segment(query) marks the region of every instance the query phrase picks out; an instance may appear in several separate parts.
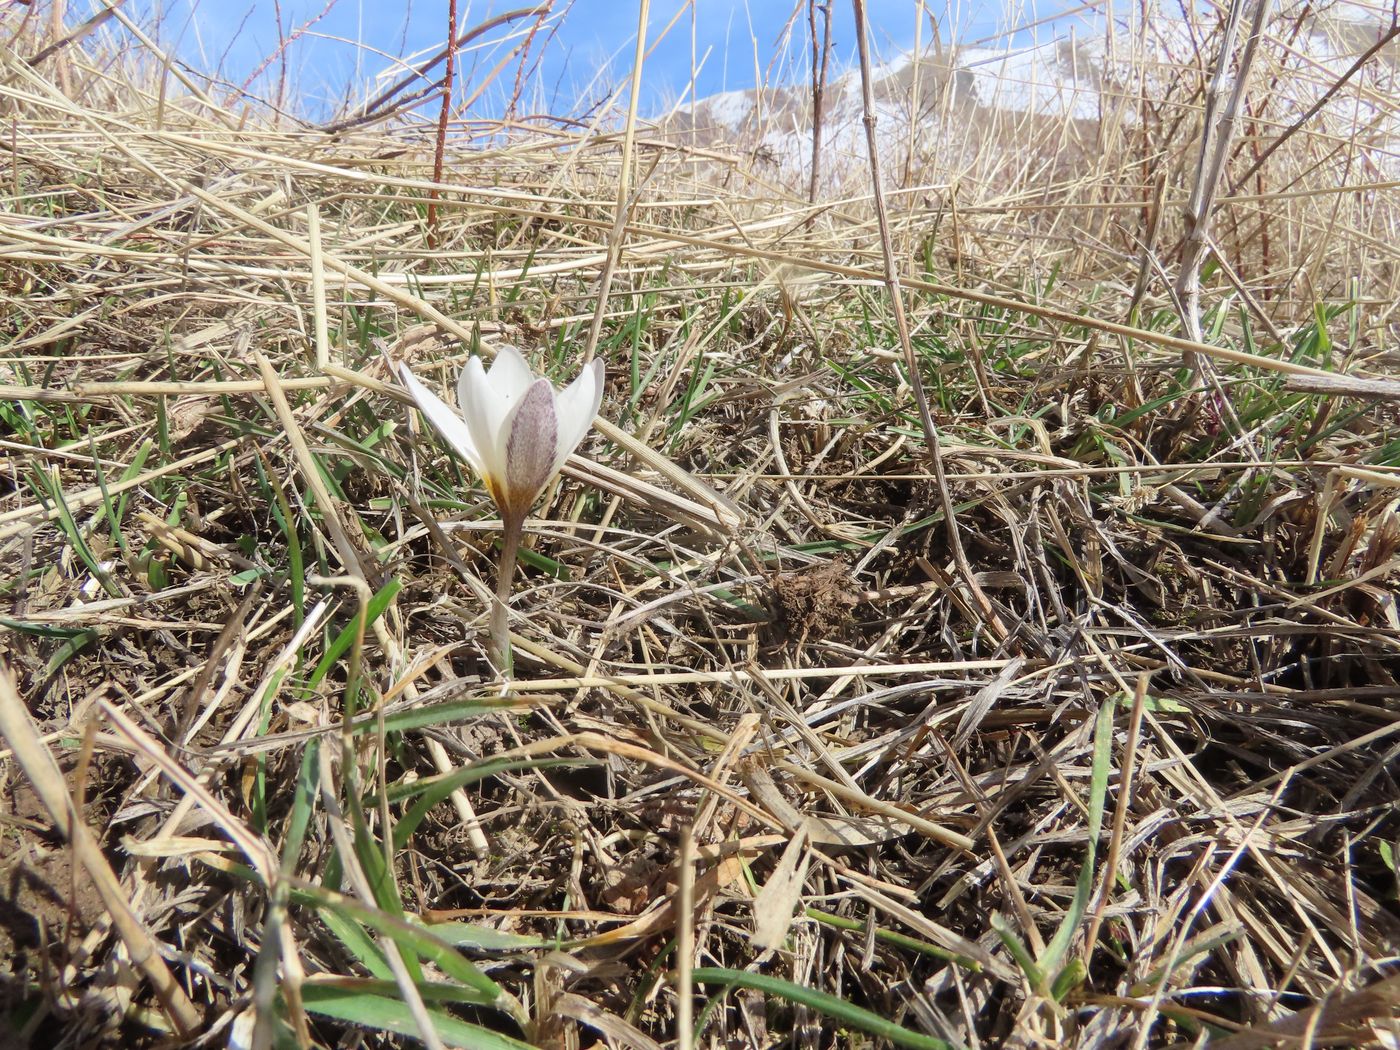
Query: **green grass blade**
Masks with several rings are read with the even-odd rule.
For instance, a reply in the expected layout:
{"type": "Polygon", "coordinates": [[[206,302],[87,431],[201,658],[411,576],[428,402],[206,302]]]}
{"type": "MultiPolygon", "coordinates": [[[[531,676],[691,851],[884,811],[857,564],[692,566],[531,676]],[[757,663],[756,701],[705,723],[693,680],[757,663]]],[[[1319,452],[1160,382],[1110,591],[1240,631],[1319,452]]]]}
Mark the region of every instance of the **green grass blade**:
{"type": "MultiPolygon", "coordinates": [[[[877,927],[874,933],[875,939],[894,946],[954,963],[972,972],[979,972],[983,969],[979,962],[956,954],[933,944],[896,932],[877,927]]],[[[824,925],[843,930],[862,932],[866,929],[865,923],[809,907],[805,911],[806,916],[824,925]]]]}
{"type": "Polygon", "coordinates": [[[13,631],[41,638],[68,640],[81,637],[90,633],[91,628],[73,628],[13,619],[0,616],[0,626],[13,631]]]}
{"type": "Polygon", "coordinates": [[[381,950],[364,928],[342,913],[334,909],[327,908],[319,911],[321,919],[352,956],[374,976],[387,981],[392,981],[394,977],[393,970],[381,950]]]}
{"type": "Polygon", "coordinates": [[[989,918],[990,925],[1017,964],[1025,974],[1028,981],[1033,988],[1041,988],[1044,983],[1044,973],[1033,957],[1029,950],[999,912],[992,911],[989,918]]]}
{"type": "MultiPolygon", "coordinates": [[[[352,620],[335,637],[313,671],[303,691],[303,699],[310,699],[314,694],[316,689],[335,664],[353,645],[359,631],[357,623],[352,620]]],[[[367,628],[381,616],[397,596],[402,587],[402,581],[392,577],[368,602],[364,627],[367,628]]]]}
{"type": "Polygon", "coordinates": [[[319,782],[318,763],[320,740],[313,739],[307,744],[297,782],[292,807],[287,821],[281,858],[281,867],[284,874],[290,874],[294,871],[296,859],[300,852],[309,826],[319,782]]]}
{"type": "Polygon", "coordinates": [[[102,636],[100,631],[94,628],[87,628],[71,636],[59,646],[47,663],[45,671],[46,677],[51,677],[68,662],[89,646],[100,640],[102,636]]]}
{"type": "MultiPolygon", "coordinates": [[[[310,1012],[375,1030],[413,1037],[418,1037],[419,1030],[410,1010],[398,997],[397,988],[390,982],[339,979],[333,982],[308,982],[301,986],[303,1006],[310,1012]]],[[[430,1008],[428,1012],[438,1035],[447,1045],[468,1050],[533,1050],[529,1044],[483,1027],[466,1022],[430,1008]]],[[[418,988],[426,1001],[442,1001],[443,997],[433,986],[420,984],[418,988]]]]}
{"type": "Polygon", "coordinates": [[[122,592],[90,547],[71,513],[56,472],[52,476],[45,471],[36,469],[32,474],[31,485],[43,504],[51,504],[57,514],[58,524],[74,551],[110,597],[119,598],[123,596],[122,592]]]}
{"type": "Polygon", "coordinates": [[[95,479],[102,494],[102,505],[111,538],[124,560],[129,556],[129,549],[122,531],[116,507],[108,488],[106,475],[101,466],[101,459],[97,453],[95,440],[89,435],[89,449],[94,470],[95,479]]]}
{"type": "Polygon", "coordinates": [[[850,1027],[914,1050],[952,1050],[955,1044],[905,1028],[873,1012],[826,993],[770,976],[725,968],[697,968],[692,973],[692,979],[698,984],[714,984],[748,988],[807,1007],[850,1027]]]}
{"type": "Polygon", "coordinates": [[[1151,996],[1157,987],[1165,981],[1171,972],[1194,963],[1195,961],[1244,936],[1244,930],[1236,928],[1199,937],[1188,943],[1169,963],[1155,968],[1143,979],[1128,989],[1131,996],[1151,996]]]}
{"type": "Polygon", "coordinates": [[[446,799],[458,788],[502,772],[520,769],[544,769],[565,766],[579,766],[600,764],[592,760],[571,757],[565,758],[526,760],[492,760],[476,763],[441,776],[398,787],[390,792],[390,801],[394,802],[418,794],[422,795],[395,824],[393,836],[395,850],[404,848],[409,838],[431,809],[446,799]]]}
{"type": "Polygon", "coordinates": [[[268,508],[282,533],[287,546],[288,571],[294,614],[294,624],[299,628],[305,617],[305,592],[306,586],[304,557],[294,515],[281,485],[272,479],[269,468],[261,454],[254,462],[259,479],[265,491],[273,496],[268,508]]]}
{"type": "Polygon", "coordinates": [[[553,948],[557,942],[533,937],[508,933],[470,923],[453,921],[432,924],[427,927],[434,936],[455,947],[463,947],[492,952],[510,952],[553,948]]]}
{"type": "MultiPolygon", "coordinates": [[[[432,726],[440,726],[495,712],[528,709],[530,703],[517,697],[488,697],[477,699],[453,700],[435,704],[408,707],[385,716],[383,722],[386,733],[400,732],[432,726]]],[[[378,720],[372,714],[357,719],[352,729],[356,734],[378,729],[378,720]]]]}
{"type": "Polygon", "coordinates": [[[447,942],[426,928],[382,910],[373,909],[345,897],[327,895],[320,906],[323,914],[328,910],[340,913],[345,918],[369,927],[420,959],[432,963],[445,974],[473,992],[479,1005],[494,1006],[502,1000],[502,989],[447,942]]]}
{"type": "Polygon", "coordinates": [[[1086,912],[1092,893],[1097,844],[1101,830],[1112,754],[1113,722],[1117,698],[1111,696],[1101,705],[1096,722],[1088,811],[1086,855],[1080,870],[1071,904],[1046,951],[1040,965],[1042,973],[1049,974],[1057,971],[1086,912]]]}

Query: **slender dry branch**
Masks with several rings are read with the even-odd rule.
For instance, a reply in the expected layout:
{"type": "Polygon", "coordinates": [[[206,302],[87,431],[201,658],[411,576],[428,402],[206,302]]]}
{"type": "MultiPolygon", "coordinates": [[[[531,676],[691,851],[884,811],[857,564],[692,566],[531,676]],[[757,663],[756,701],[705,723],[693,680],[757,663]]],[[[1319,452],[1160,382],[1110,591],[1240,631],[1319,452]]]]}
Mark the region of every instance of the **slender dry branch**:
{"type": "MultiPolygon", "coordinates": [[[[1186,233],[1175,290],[1183,313],[1183,321],[1188,337],[1197,342],[1204,342],[1200,300],[1200,270],[1208,250],[1210,220],[1238,118],[1246,95],[1249,78],[1272,4],[1272,0],[1255,0],[1255,16],[1247,39],[1241,51],[1231,92],[1222,112],[1217,112],[1239,25],[1247,0],[1231,0],[1213,76],[1209,85],[1203,118],[1202,141],[1195,179],[1186,210],[1186,233]]],[[[1185,357],[1187,365],[1198,366],[1199,358],[1189,352],[1185,357]]]]}
{"type": "Polygon", "coordinates": [[[832,44],[832,16],[833,0],[808,0],[808,17],[811,47],[812,148],[810,178],[808,188],[808,200],[814,203],[817,199],[820,182],[822,133],[829,62],[832,44]],[[822,26],[819,39],[817,24],[817,14],[820,10],[822,26]]]}
{"type": "MultiPolygon", "coordinates": [[[[113,17],[116,12],[114,7],[108,7],[91,16],[74,30],[44,47],[26,61],[30,66],[37,67],[52,55],[85,39],[105,22],[113,17]]],[[[61,12],[61,4],[54,4],[52,11],[61,12]]],[[[57,25],[62,26],[61,14],[57,25]]],[[[118,6],[126,0],[119,0],[118,6]]]]}
{"type": "Polygon", "coordinates": [[[937,428],[932,416],[922,377],[920,364],[915,355],[904,306],[898,265],[895,257],[882,185],[876,129],[877,121],[873,91],[864,0],[853,0],[862,86],[864,121],[871,174],[872,194],[877,217],[886,283],[897,332],[917,406],[940,499],[949,546],[963,583],[973,597],[987,626],[999,641],[1007,638],[1007,632],[977,580],[965,553],[957,521],[955,505],[948,487],[937,428]]]}
{"type": "Polygon", "coordinates": [[[1298,133],[1341,92],[1344,87],[1381,52],[1400,36],[1400,21],[1393,19],[1389,28],[1378,37],[1321,95],[1261,152],[1244,172],[1233,178],[1228,194],[1234,196],[1268,160],[1276,152],[1298,133]]]}
{"type": "Polygon", "coordinates": [[[495,28],[516,20],[546,13],[552,5],[552,0],[546,0],[533,6],[510,10],[491,17],[465,31],[430,58],[365,105],[359,114],[328,123],[321,129],[329,133],[341,132],[386,118],[411,106],[437,89],[438,82],[430,83],[419,92],[404,99],[398,98],[408,87],[425,77],[454,52],[459,52],[474,40],[495,28]]]}
{"type": "Polygon", "coordinates": [[[1400,381],[1387,379],[1357,377],[1344,375],[1324,376],[1301,375],[1288,377],[1284,386],[1289,390],[1327,396],[1367,398],[1381,400],[1400,400],[1400,381]]]}
{"type": "Polygon", "coordinates": [[[598,296],[583,352],[583,361],[586,365],[593,359],[606,315],[615,273],[627,235],[627,221],[631,205],[631,178],[635,135],[645,57],[650,0],[640,0],[627,112],[622,145],[613,226],[608,239],[607,253],[600,278],[598,296]]]}
{"type": "Polygon", "coordinates": [[[434,186],[430,189],[426,215],[428,246],[434,248],[438,246],[439,238],[437,208],[443,169],[447,132],[452,106],[456,57],[458,49],[456,44],[458,16],[457,0],[448,0],[448,29],[446,54],[441,102],[436,132],[433,163],[433,178],[434,186]]]}

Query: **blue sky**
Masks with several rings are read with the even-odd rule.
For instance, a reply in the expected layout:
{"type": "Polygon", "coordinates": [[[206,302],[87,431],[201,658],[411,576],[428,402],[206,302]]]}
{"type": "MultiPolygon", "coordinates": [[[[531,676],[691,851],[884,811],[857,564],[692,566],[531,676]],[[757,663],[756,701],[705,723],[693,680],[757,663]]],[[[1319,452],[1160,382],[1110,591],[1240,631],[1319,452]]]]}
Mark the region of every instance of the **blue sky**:
{"type": "MultiPolygon", "coordinates": [[[[278,46],[278,5],[284,33],[289,34],[318,18],[288,49],[288,95],[292,108],[313,117],[341,110],[345,102],[393,82],[376,79],[402,55],[433,55],[446,36],[448,0],[333,0],[290,0],[144,0],[146,9],[162,9],[161,42],[199,70],[221,69],[228,79],[241,83],[278,46]]],[[[694,0],[694,20],[685,0],[653,0],[648,38],[652,42],[680,11],[679,18],[648,59],[643,78],[642,109],[649,116],[663,110],[690,86],[693,47],[700,70],[696,82],[699,95],[754,86],[757,77],[784,83],[805,76],[808,42],[804,0],[694,0]],[[794,25],[785,63],[772,61],[782,48],[784,26],[799,3],[803,13],[794,25]]],[[[630,68],[638,6],[636,0],[557,0],[547,45],[534,49],[539,61],[532,79],[536,102],[551,113],[566,113],[581,100],[594,100],[623,83],[630,68]]],[[[922,40],[930,41],[929,11],[938,20],[944,39],[985,37],[998,27],[1002,0],[927,0],[922,40]]],[[[917,0],[866,0],[877,53],[891,54],[914,45],[917,0]]],[[[483,39],[503,42],[465,56],[469,92],[515,44],[504,26],[483,39]]],[[[854,59],[855,42],[850,0],[834,0],[834,62],[838,69],[854,59]]],[[[460,27],[472,26],[504,12],[529,6],[528,0],[458,0],[460,27]]],[[[516,81],[516,64],[511,62],[474,108],[476,115],[489,116],[516,81]]]]}

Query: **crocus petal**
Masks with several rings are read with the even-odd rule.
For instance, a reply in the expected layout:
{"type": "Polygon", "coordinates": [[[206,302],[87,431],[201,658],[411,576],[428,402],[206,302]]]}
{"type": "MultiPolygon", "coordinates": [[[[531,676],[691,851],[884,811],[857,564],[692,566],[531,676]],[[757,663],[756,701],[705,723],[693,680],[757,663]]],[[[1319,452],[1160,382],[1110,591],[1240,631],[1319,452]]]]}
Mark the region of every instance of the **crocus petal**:
{"type": "Polygon", "coordinates": [[[469,359],[458,380],[459,405],[481,448],[490,474],[503,475],[505,464],[503,451],[507,435],[506,419],[535,379],[521,354],[514,347],[502,346],[488,371],[478,356],[469,359]]]}
{"type": "Polygon", "coordinates": [[[487,376],[488,381],[496,392],[513,400],[525,394],[536,378],[523,357],[514,346],[504,345],[498,351],[487,376]]]}
{"type": "Polygon", "coordinates": [[[472,357],[466,363],[459,378],[458,388],[459,404],[462,414],[479,451],[480,473],[494,497],[505,468],[503,427],[506,410],[492,395],[487,383],[486,374],[480,358],[472,357]]]}
{"type": "Polygon", "coordinates": [[[533,382],[507,419],[505,485],[506,504],[501,507],[503,514],[525,514],[554,473],[553,467],[558,439],[558,424],[555,407],[555,393],[548,379],[541,378],[533,382]]]}
{"type": "Polygon", "coordinates": [[[574,382],[557,395],[556,410],[558,421],[558,444],[550,475],[557,472],[587,434],[599,410],[604,389],[604,366],[601,360],[596,359],[583,369],[574,382]]]}
{"type": "Polygon", "coordinates": [[[475,471],[483,473],[483,461],[474,435],[461,416],[418,380],[407,364],[400,364],[400,376],[422,414],[438,432],[475,471]]]}

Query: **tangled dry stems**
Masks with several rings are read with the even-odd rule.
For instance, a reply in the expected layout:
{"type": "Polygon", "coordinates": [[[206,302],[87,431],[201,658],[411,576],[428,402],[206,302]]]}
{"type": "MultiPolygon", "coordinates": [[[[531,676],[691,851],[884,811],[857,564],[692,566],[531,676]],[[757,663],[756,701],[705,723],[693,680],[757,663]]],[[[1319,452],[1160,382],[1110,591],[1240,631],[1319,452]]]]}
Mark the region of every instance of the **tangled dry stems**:
{"type": "MultiPolygon", "coordinates": [[[[6,667],[63,780],[59,794],[13,751],[6,767],[7,997],[32,1034],[151,1040],[182,1021],[220,1032],[257,998],[256,961],[266,938],[280,938],[287,987],[367,974],[345,931],[312,893],[329,866],[364,864],[405,815],[414,784],[499,757],[562,759],[551,767],[503,766],[445,796],[385,862],[406,914],[559,941],[561,953],[483,946],[474,957],[519,1003],[520,1035],[549,1046],[598,1030],[623,1046],[677,1038],[671,936],[695,945],[694,964],[778,975],[957,1044],[1166,1045],[1209,1027],[1220,1047],[1367,1040],[1396,1017],[1395,802],[1397,447],[1394,403],[1337,400],[1289,391],[1279,367],[1384,375],[1394,360],[1394,199],[1334,156],[1394,159],[1383,135],[1326,120],[1294,129],[1281,90],[1253,115],[1230,173],[1283,141],[1219,206],[1216,251],[1212,344],[1246,360],[1193,374],[1182,367],[1170,276],[1202,118],[1203,61],[1145,65],[1133,99],[1155,119],[1095,122],[965,113],[987,135],[919,153],[890,199],[914,342],[940,430],[961,540],[995,617],[985,617],[952,563],[885,297],[869,194],[837,165],[830,194],[811,206],[736,142],[704,146],[648,130],[625,157],[613,135],[570,128],[459,127],[429,244],[430,147],[412,122],[326,133],[157,86],[145,56],[85,41],[30,67],[48,28],[11,19],[4,66],[5,479],[0,516],[6,667]],[[482,650],[493,536],[487,500],[395,402],[386,354],[450,381],[473,339],[511,342],[563,372],[591,319],[623,162],[641,170],[598,346],[611,371],[603,417],[653,451],[647,460],[599,433],[535,519],[516,611],[518,692],[497,700],[482,650]],[[100,843],[139,928],[130,932],[50,826],[64,790],[100,843]],[[1043,960],[1094,853],[1092,895],[1069,945],[1083,975],[1052,996],[1008,945],[1043,960]],[[304,842],[280,858],[308,767],[321,776],[304,842]],[[337,658],[318,664],[370,594],[389,600],[337,658]],[[769,949],[754,940],[755,910],[796,910],[769,949]],[[143,932],[155,956],[141,981],[119,965],[143,932]],[[1105,809],[1094,812],[1095,755],[1110,762],[1105,809]],[[392,718],[480,699],[404,730],[392,718]],[[180,987],[153,998],[164,965],[180,987]]],[[[707,1015],[702,1041],[762,1044],[822,1027],[811,1008],[736,990],[707,1015]]],[[[1297,86],[1297,51],[1279,47],[1261,81],[1297,86]]],[[[1348,85],[1394,118],[1395,105],[1364,77],[1348,85]]],[[[314,1015],[306,1037],[334,1041],[337,1023],[314,1015]]],[[[352,871],[324,890],[377,892],[352,871]]]]}

